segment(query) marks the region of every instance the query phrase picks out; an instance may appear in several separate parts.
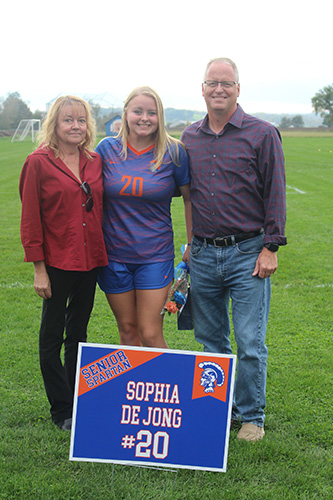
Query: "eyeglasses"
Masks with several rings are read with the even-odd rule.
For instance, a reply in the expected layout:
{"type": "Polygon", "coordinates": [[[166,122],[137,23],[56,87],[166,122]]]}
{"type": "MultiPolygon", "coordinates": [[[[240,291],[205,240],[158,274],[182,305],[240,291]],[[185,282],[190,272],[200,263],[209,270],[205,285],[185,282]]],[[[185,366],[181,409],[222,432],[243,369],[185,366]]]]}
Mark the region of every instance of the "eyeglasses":
{"type": "Polygon", "coordinates": [[[87,212],[89,212],[91,211],[93,207],[93,204],[92,191],[90,186],[85,180],[80,186],[88,197],[85,204],[87,212]]]}
{"type": "Polygon", "coordinates": [[[231,88],[239,82],[233,81],[205,81],[204,84],[211,88],[217,88],[219,84],[220,84],[223,89],[229,89],[231,88]]]}

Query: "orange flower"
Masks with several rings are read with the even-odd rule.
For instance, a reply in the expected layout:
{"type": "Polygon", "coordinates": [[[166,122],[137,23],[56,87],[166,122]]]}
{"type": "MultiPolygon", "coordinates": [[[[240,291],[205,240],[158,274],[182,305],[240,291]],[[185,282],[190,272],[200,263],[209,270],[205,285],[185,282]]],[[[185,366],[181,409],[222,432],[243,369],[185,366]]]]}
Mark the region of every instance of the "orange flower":
{"type": "Polygon", "coordinates": [[[178,311],[178,309],[175,303],[171,301],[169,302],[165,305],[166,310],[170,313],[177,313],[178,311]]]}

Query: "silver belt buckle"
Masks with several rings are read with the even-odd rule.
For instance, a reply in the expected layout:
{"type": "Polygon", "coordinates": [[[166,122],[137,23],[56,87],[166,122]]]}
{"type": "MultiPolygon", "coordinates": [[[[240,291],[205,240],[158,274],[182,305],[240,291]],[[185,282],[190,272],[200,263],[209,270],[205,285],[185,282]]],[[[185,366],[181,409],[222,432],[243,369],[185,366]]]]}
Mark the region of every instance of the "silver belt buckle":
{"type": "Polygon", "coordinates": [[[224,246],[228,246],[228,241],[227,237],[218,237],[220,238],[216,238],[212,241],[214,241],[214,246],[217,247],[224,246]],[[217,245],[216,242],[219,242],[223,244],[217,245]]]}

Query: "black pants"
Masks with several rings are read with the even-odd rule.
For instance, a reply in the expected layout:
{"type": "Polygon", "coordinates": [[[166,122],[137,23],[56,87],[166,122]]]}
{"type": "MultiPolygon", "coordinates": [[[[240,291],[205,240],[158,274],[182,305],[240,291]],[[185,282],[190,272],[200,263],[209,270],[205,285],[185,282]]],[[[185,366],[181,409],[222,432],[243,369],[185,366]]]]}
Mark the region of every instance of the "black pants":
{"type": "Polygon", "coordinates": [[[52,297],[43,301],[43,306],[39,340],[40,365],[47,396],[51,406],[50,410],[53,422],[57,423],[70,417],[72,413],[78,343],[87,341],[87,327],[92,309],[95,295],[97,272],[97,268],[89,272],[65,271],[50,267],[47,268],[51,283],[52,297]],[[60,353],[64,343],[64,365],[61,360],[60,353]],[[64,340],[64,329],[66,332],[64,340]]]}

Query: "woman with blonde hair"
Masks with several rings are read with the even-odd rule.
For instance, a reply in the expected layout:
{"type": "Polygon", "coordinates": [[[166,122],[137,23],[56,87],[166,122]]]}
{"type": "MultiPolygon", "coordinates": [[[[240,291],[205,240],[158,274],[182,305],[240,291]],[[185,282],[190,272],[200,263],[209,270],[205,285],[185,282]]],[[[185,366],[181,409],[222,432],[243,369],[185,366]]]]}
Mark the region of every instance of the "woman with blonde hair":
{"type": "MultiPolygon", "coordinates": [[[[174,257],[173,232],[170,211],[171,201],[175,188],[179,187],[184,200],[187,241],[191,242],[191,207],[189,193],[189,184],[190,180],[187,154],[181,142],[169,136],[165,129],[163,105],[157,93],[151,87],[138,87],[131,92],[125,102],[121,128],[117,137],[109,137],[102,140],[96,149],[103,159],[103,174],[105,197],[103,230],[109,262],[107,267],[100,270],[98,277],[99,285],[104,292],[117,321],[121,345],[142,345],[148,347],[167,347],[163,334],[163,317],[161,313],[174,273],[174,257]]],[[[183,259],[188,262],[188,249],[184,254],[183,259]]]]}
{"type": "Polygon", "coordinates": [[[25,253],[25,261],[34,263],[34,286],[36,293],[44,299],[39,339],[40,364],[53,422],[61,429],[68,431],[71,427],[72,408],[78,343],[86,341],[88,323],[93,305],[98,267],[108,264],[102,232],[103,204],[102,164],[100,157],[93,151],[95,137],[95,124],[88,104],[81,99],[73,96],[58,97],[51,107],[42,128],[39,147],[26,159],[21,173],[19,189],[22,202],[21,237],[25,253]],[[64,366],[59,354],[64,343],[64,366]]]}

